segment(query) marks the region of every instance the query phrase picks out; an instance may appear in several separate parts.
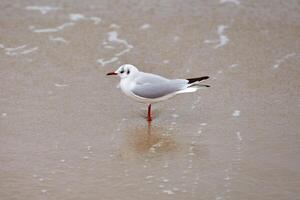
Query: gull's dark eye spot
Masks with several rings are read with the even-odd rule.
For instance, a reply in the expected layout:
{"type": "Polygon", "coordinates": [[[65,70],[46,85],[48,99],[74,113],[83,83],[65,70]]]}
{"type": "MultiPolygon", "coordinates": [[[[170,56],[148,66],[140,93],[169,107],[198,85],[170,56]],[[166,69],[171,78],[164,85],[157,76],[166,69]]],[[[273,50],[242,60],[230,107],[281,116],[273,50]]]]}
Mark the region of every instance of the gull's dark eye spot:
{"type": "Polygon", "coordinates": [[[130,72],[130,71],[129,69],[127,72],[127,76],[130,72]]]}
{"type": "Polygon", "coordinates": [[[124,73],[124,69],[123,68],[120,72],[122,75],[124,73]]]}

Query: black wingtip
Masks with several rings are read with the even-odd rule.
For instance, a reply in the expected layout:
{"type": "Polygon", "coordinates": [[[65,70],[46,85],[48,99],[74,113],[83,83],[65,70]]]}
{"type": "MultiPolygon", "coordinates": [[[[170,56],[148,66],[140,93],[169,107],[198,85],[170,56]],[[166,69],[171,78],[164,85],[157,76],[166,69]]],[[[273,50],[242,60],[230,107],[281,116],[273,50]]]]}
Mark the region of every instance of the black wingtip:
{"type": "Polygon", "coordinates": [[[203,80],[209,79],[209,76],[205,76],[196,78],[185,79],[189,81],[188,83],[191,84],[189,83],[193,83],[198,81],[199,82],[203,80]]]}

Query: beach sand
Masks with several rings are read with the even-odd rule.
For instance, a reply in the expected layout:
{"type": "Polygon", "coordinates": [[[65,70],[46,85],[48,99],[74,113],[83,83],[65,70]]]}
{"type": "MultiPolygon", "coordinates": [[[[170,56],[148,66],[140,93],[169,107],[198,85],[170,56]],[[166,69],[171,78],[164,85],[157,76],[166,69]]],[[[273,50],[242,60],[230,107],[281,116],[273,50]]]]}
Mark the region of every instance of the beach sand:
{"type": "Polygon", "coordinates": [[[280,200],[300,199],[300,100],[300,55],[300,6],[297,0],[278,1],[255,0],[251,1],[232,0],[210,1],[201,0],[189,1],[170,0],[160,1],[78,0],[74,1],[2,0],[0,5],[0,200],[19,199],[65,199],[120,199],[125,200],[140,199],[239,200],[243,199],[280,200]],[[117,69],[120,65],[126,63],[133,64],[143,71],[159,74],[171,78],[189,78],[208,75],[212,78],[204,82],[212,86],[191,94],[178,95],[174,98],[154,105],[154,121],[149,125],[145,119],[147,106],[130,100],[117,88],[119,77],[105,77],[106,73],[117,69]]]}

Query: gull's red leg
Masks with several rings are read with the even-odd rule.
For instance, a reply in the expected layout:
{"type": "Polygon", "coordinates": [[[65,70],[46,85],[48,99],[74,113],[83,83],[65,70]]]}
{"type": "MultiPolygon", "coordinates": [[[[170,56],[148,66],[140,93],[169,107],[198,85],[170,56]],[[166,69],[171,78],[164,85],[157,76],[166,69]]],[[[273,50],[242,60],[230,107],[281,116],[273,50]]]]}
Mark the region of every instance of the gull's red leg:
{"type": "Polygon", "coordinates": [[[148,121],[152,121],[151,114],[151,104],[149,104],[148,107],[148,121]]]}

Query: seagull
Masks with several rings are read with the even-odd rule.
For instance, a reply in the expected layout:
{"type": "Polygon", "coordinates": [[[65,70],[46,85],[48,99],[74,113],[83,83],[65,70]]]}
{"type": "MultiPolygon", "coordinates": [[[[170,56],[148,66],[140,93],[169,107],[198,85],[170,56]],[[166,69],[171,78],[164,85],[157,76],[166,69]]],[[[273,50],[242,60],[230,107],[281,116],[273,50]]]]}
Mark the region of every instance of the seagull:
{"type": "Polygon", "coordinates": [[[149,122],[152,121],[151,112],[151,104],[166,100],[171,98],[178,94],[185,93],[189,93],[197,91],[200,87],[210,87],[209,85],[205,85],[200,83],[200,82],[209,78],[209,76],[204,76],[196,78],[184,79],[168,79],[164,77],[155,74],[147,73],[140,71],[134,66],[130,64],[124,64],[119,67],[116,71],[107,73],[106,75],[118,75],[121,79],[119,84],[122,91],[129,97],[138,102],[148,104],[148,112],[147,119],[149,122]]]}

